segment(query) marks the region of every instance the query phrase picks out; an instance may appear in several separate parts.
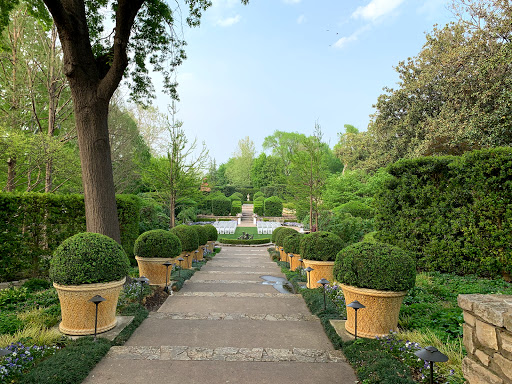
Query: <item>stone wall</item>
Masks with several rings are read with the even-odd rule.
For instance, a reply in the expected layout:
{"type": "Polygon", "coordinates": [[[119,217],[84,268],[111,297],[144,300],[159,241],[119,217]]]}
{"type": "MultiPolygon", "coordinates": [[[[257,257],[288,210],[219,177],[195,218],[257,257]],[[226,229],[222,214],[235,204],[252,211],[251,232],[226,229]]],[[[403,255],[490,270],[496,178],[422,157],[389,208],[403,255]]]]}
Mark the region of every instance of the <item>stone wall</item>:
{"type": "Polygon", "coordinates": [[[469,384],[512,384],[512,295],[482,295],[473,294],[469,295],[459,295],[458,303],[464,312],[463,339],[467,354],[463,361],[463,373],[469,384]]]}

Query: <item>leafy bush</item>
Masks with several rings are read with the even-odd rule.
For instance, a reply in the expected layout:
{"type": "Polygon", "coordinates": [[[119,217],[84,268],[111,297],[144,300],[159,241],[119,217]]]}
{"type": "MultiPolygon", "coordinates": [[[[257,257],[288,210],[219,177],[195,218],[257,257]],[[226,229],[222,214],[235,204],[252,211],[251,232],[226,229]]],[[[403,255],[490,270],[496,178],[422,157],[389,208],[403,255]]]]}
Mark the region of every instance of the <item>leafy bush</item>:
{"type": "Polygon", "coordinates": [[[241,201],[245,199],[244,198],[243,196],[240,192],[236,192],[229,196],[229,198],[231,201],[237,200],[241,201]]]}
{"type": "Polygon", "coordinates": [[[218,237],[218,232],[217,230],[214,226],[210,224],[207,224],[203,226],[207,234],[207,241],[216,241],[218,237]]]}
{"type": "Polygon", "coordinates": [[[338,282],[355,287],[389,291],[405,291],[410,289],[415,286],[416,272],[416,266],[415,261],[411,253],[394,246],[382,243],[377,243],[361,242],[347,247],[340,251],[337,256],[333,273],[338,282]]]}
{"type": "Polygon", "coordinates": [[[191,225],[190,227],[194,229],[196,231],[198,238],[198,246],[201,246],[206,244],[208,240],[208,235],[207,231],[203,226],[199,225],[191,225]]]}
{"type": "Polygon", "coordinates": [[[270,243],[270,238],[265,238],[246,240],[236,239],[232,239],[220,238],[219,241],[220,243],[229,244],[247,245],[256,244],[265,244],[270,243]]]}
{"type": "Polygon", "coordinates": [[[41,291],[47,289],[51,287],[51,283],[48,280],[36,278],[34,278],[26,281],[22,286],[27,289],[28,292],[34,292],[41,291]]]}
{"type": "Polygon", "coordinates": [[[192,226],[184,225],[179,225],[169,230],[178,237],[181,243],[182,247],[182,252],[185,251],[190,252],[198,249],[199,245],[199,239],[196,230],[193,229],[192,226]]]}
{"type": "Polygon", "coordinates": [[[95,233],[79,233],[65,240],[56,250],[53,257],[50,262],[50,277],[55,283],[66,285],[75,285],[95,283],[102,283],[120,280],[127,275],[129,267],[128,257],[120,245],[114,240],[107,236],[95,233]]]}
{"type": "Polygon", "coordinates": [[[212,200],[212,209],[213,215],[218,216],[227,216],[230,214],[231,208],[231,200],[226,197],[222,195],[217,197],[212,200]]]}
{"type": "Polygon", "coordinates": [[[303,259],[319,261],[334,261],[338,252],[342,249],[344,244],[340,237],[332,233],[323,231],[319,231],[304,235],[300,243],[300,254],[303,259]]]}
{"type": "Polygon", "coordinates": [[[279,232],[286,228],[286,227],[281,226],[276,228],[275,228],[272,233],[271,239],[272,243],[276,244],[276,237],[278,236],[279,232]]]}
{"type": "Polygon", "coordinates": [[[278,217],[282,216],[283,206],[282,200],[278,197],[276,196],[272,196],[264,200],[264,215],[270,217],[278,217]]]}
{"type": "Polygon", "coordinates": [[[373,219],[364,219],[360,217],[355,217],[348,213],[339,211],[337,208],[331,211],[324,212],[320,215],[319,226],[322,230],[334,233],[340,237],[344,243],[344,247],[354,243],[360,242],[363,238],[365,234],[374,230],[373,219]]]}
{"type": "Polygon", "coordinates": [[[300,252],[300,242],[302,239],[304,235],[296,231],[295,232],[284,237],[282,242],[283,244],[284,251],[288,254],[288,253],[299,254],[300,252]]]}
{"type": "Polygon", "coordinates": [[[275,244],[280,247],[283,247],[284,244],[283,243],[285,237],[293,234],[298,232],[295,229],[291,228],[284,227],[283,229],[279,231],[277,235],[275,237],[275,244]]]}
{"type": "Polygon", "coordinates": [[[12,335],[22,328],[24,324],[17,316],[15,313],[8,313],[0,312],[0,334],[7,334],[12,335]]]}
{"type": "Polygon", "coordinates": [[[135,243],[134,250],[136,256],[147,258],[173,258],[178,256],[182,251],[181,241],[179,239],[176,235],[169,231],[158,229],[145,232],[138,237],[135,243]]]}
{"type": "Polygon", "coordinates": [[[240,200],[232,200],[231,209],[231,215],[235,216],[237,214],[242,212],[242,204],[240,200]]]}
{"type": "Polygon", "coordinates": [[[168,229],[170,220],[168,206],[160,203],[149,194],[139,194],[141,203],[140,210],[139,235],[150,230],[159,229],[168,229]]]}
{"type": "Polygon", "coordinates": [[[259,191],[255,193],[253,197],[253,199],[254,201],[261,197],[264,199],[265,198],[263,193],[260,191],[259,191]]]}
{"type": "Polygon", "coordinates": [[[265,198],[261,197],[255,200],[254,201],[253,209],[253,213],[259,216],[263,216],[264,214],[264,199],[265,198]]]}
{"type": "Polygon", "coordinates": [[[340,212],[350,213],[354,217],[359,217],[365,219],[370,219],[374,217],[374,212],[373,208],[366,204],[360,201],[350,201],[339,206],[337,209],[340,212]]]}
{"type": "Polygon", "coordinates": [[[387,168],[392,177],[376,197],[375,205],[378,213],[376,217],[376,227],[381,241],[414,251],[421,255],[418,264],[421,269],[462,274],[478,274],[482,276],[499,276],[503,271],[512,272],[512,248],[510,240],[512,229],[512,184],[509,179],[512,169],[512,148],[497,148],[468,152],[459,157],[431,157],[409,160],[400,160],[387,168]]]}

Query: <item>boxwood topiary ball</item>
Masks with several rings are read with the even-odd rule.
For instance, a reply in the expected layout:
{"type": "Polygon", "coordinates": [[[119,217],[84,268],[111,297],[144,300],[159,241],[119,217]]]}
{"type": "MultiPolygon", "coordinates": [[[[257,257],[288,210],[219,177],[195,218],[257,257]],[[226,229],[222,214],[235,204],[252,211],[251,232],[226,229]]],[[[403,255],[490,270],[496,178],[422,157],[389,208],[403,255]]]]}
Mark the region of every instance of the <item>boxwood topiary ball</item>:
{"type": "Polygon", "coordinates": [[[291,228],[283,228],[282,230],[278,232],[278,233],[275,237],[275,244],[278,246],[283,247],[284,243],[283,245],[284,238],[294,233],[298,233],[297,232],[295,229],[291,228]]]}
{"type": "Polygon", "coordinates": [[[274,243],[275,245],[276,238],[280,231],[281,231],[286,228],[281,226],[276,228],[275,228],[272,233],[271,239],[272,243],[274,243]]]}
{"type": "Polygon", "coordinates": [[[218,232],[214,225],[208,224],[207,224],[202,227],[206,230],[206,232],[208,237],[208,241],[216,241],[218,237],[218,232]]]}
{"type": "Polygon", "coordinates": [[[127,275],[129,266],[129,261],[127,256],[121,245],[114,240],[107,236],[95,233],[79,233],[65,240],[55,251],[53,257],[50,261],[50,277],[55,283],[63,285],[74,285],[111,282],[120,280],[127,275]]]}
{"type": "Polygon", "coordinates": [[[303,259],[319,261],[335,261],[337,253],[344,247],[344,243],[340,237],[332,233],[323,231],[307,234],[303,237],[300,243],[300,254],[303,259]]]}
{"type": "Polygon", "coordinates": [[[304,236],[304,235],[298,232],[296,232],[283,238],[283,246],[284,250],[288,255],[288,253],[299,254],[300,252],[300,242],[304,236]]]}
{"type": "Polygon", "coordinates": [[[134,254],[137,256],[147,258],[173,258],[178,256],[182,251],[181,242],[177,236],[169,231],[160,229],[143,232],[136,240],[134,246],[134,254]]]}
{"type": "Polygon", "coordinates": [[[337,255],[334,268],[333,273],[339,283],[352,286],[387,291],[405,291],[414,287],[416,276],[416,264],[412,253],[388,244],[380,243],[360,242],[349,246],[340,251],[337,255]]]}
{"type": "Polygon", "coordinates": [[[205,229],[200,225],[191,225],[190,227],[194,229],[196,232],[197,233],[199,246],[205,245],[207,243],[208,239],[208,235],[205,229]]]}
{"type": "Polygon", "coordinates": [[[199,246],[199,241],[197,233],[191,226],[181,224],[169,230],[174,234],[180,239],[182,247],[182,251],[190,252],[196,250],[199,246]]]}

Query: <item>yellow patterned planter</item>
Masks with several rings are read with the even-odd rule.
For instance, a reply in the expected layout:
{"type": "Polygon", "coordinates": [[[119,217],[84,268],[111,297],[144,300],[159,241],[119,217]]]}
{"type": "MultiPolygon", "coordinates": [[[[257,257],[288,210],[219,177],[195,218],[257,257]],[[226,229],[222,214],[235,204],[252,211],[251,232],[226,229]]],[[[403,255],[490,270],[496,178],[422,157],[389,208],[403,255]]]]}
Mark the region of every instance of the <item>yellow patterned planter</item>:
{"type": "Polygon", "coordinates": [[[58,294],[61,307],[62,321],[59,325],[59,328],[62,333],[70,335],[85,335],[94,334],[95,316],[96,305],[88,300],[98,294],[107,300],[98,305],[98,318],[97,333],[105,332],[115,327],[117,323],[116,316],[116,310],[119,294],[126,279],[124,279],[114,282],[77,285],[61,285],[53,282],[58,294]]]}
{"type": "Polygon", "coordinates": [[[211,253],[212,252],[214,251],[215,241],[208,241],[207,244],[207,246],[211,253]]]}
{"type": "Polygon", "coordinates": [[[204,256],[203,255],[203,249],[205,246],[206,245],[201,245],[200,247],[199,245],[197,256],[197,261],[199,261],[203,260],[204,256]]]}
{"type": "Polygon", "coordinates": [[[280,257],[280,261],[285,262],[287,262],[287,255],[284,251],[284,248],[283,247],[279,247],[280,257]]]}
{"type": "Polygon", "coordinates": [[[309,260],[303,259],[304,268],[310,267],[314,270],[307,274],[310,277],[306,288],[315,288],[322,287],[322,285],[316,282],[325,277],[329,282],[333,283],[333,273],[334,261],[321,261],[309,260]]]}
{"type": "Polygon", "coordinates": [[[192,267],[192,263],[194,251],[185,251],[180,254],[180,255],[184,260],[181,264],[183,269],[191,269],[192,267]]]}
{"type": "MultiPolygon", "coordinates": [[[[357,300],[367,307],[362,309],[358,310],[358,317],[357,332],[358,336],[369,338],[381,337],[387,335],[392,331],[396,331],[397,327],[400,308],[403,300],[407,292],[401,292],[385,291],[361,288],[340,284],[342,290],[347,304],[357,300]]],[[[355,311],[351,308],[347,308],[347,319],[345,327],[349,333],[354,334],[355,330],[355,311]]]]}
{"type": "Polygon", "coordinates": [[[300,257],[300,255],[298,254],[292,254],[295,256],[292,258],[288,258],[291,260],[290,265],[290,269],[291,271],[295,271],[297,268],[301,267],[301,262],[299,261],[300,257]]]}
{"type": "Polygon", "coordinates": [[[175,264],[176,260],[172,258],[146,258],[135,256],[135,258],[137,261],[139,269],[139,276],[144,276],[149,279],[149,284],[158,286],[165,287],[166,282],[170,282],[171,267],[168,268],[163,265],[166,261],[174,262],[175,264]],[[166,277],[166,272],[168,273],[166,277]]]}

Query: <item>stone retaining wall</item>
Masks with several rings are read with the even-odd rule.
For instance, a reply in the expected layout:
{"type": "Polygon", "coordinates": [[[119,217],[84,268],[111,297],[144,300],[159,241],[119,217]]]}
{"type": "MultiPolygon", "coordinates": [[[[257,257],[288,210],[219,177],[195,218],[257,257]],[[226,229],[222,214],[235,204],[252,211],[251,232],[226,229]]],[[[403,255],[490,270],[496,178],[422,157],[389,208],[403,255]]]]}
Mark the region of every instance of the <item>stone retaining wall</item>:
{"type": "Polygon", "coordinates": [[[469,384],[512,384],[512,295],[483,295],[471,294],[458,296],[458,303],[464,312],[463,339],[467,354],[463,361],[463,373],[469,384]]]}

